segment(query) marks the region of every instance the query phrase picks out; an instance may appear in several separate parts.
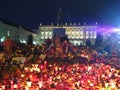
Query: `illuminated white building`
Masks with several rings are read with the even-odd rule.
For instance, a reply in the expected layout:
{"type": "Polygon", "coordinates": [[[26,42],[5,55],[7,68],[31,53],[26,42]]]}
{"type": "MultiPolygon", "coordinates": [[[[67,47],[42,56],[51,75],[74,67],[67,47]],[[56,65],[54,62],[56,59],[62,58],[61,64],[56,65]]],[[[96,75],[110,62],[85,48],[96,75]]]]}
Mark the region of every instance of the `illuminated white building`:
{"type": "Polygon", "coordinates": [[[92,45],[94,45],[97,34],[97,32],[98,26],[96,25],[92,26],[82,25],[84,26],[78,25],[77,26],[75,22],[72,26],[72,23],[69,24],[71,25],[67,25],[67,22],[66,24],[61,27],[62,26],[52,25],[54,24],[50,25],[44,25],[40,24],[38,31],[38,36],[40,40],[39,39],[40,43],[44,43],[45,39],[50,38],[48,39],[52,39],[53,35],[53,29],[57,28],[61,28],[65,29],[65,33],[68,37],[69,41],[75,45],[85,45],[86,41],[89,40],[90,40],[92,45]]]}
{"type": "Polygon", "coordinates": [[[1,42],[4,41],[7,36],[11,37],[12,39],[16,41],[20,41],[22,43],[26,43],[29,35],[32,34],[33,38],[33,43],[36,44],[40,44],[45,43],[45,40],[49,38],[50,39],[54,38],[53,37],[53,30],[58,29],[56,28],[61,28],[65,29],[65,33],[68,37],[69,41],[75,45],[85,45],[86,41],[89,40],[90,40],[92,45],[94,45],[97,34],[97,31],[99,27],[96,25],[92,26],[88,25],[85,24],[81,26],[79,22],[78,26],[76,23],[70,23],[69,26],[66,22],[64,26],[63,24],[62,27],[57,25],[54,25],[53,23],[50,25],[44,25],[40,24],[39,28],[35,31],[37,31],[37,34],[34,33],[29,31],[24,28],[20,26],[13,25],[9,23],[2,21],[0,21],[0,40],[1,42]]]}
{"type": "Polygon", "coordinates": [[[17,41],[23,43],[27,43],[28,39],[28,36],[31,35],[33,36],[33,43],[36,44],[37,43],[36,40],[36,33],[32,32],[31,31],[24,28],[18,25],[10,24],[12,23],[2,20],[0,20],[0,43],[4,41],[6,37],[10,37],[12,40],[17,41]]]}

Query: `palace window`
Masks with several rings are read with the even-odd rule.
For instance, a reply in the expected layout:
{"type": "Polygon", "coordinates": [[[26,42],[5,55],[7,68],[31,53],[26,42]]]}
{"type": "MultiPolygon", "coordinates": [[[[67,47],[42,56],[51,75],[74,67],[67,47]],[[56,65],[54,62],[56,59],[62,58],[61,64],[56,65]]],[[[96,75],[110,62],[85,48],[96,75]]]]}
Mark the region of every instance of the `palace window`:
{"type": "Polygon", "coordinates": [[[48,32],[46,30],[45,35],[48,35],[48,32]]]}
{"type": "Polygon", "coordinates": [[[90,32],[86,31],[86,35],[89,35],[89,33],[90,32]]]}
{"type": "Polygon", "coordinates": [[[86,39],[90,38],[88,37],[90,36],[86,35],[86,39]]]}
{"type": "Polygon", "coordinates": [[[95,39],[97,35],[95,30],[93,33],[93,38],[95,39]]]}
{"type": "Polygon", "coordinates": [[[44,32],[42,30],[41,35],[44,35],[44,32]]]}
{"type": "Polygon", "coordinates": [[[76,32],[72,31],[72,35],[76,34],[74,33],[76,32]]]}
{"type": "Polygon", "coordinates": [[[83,39],[83,35],[80,35],[80,38],[83,39]]]}
{"type": "Polygon", "coordinates": [[[41,39],[44,39],[44,36],[41,36],[41,39]]]}
{"type": "Polygon", "coordinates": [[[45,39],[49,38],[47,37],[49,36],[45,36],[45,39]]]}
{"type": "Polygon", "coordinates": [[[52,35],[51,36],[50,34],[49,39],[52,39],[52,35]]]}
{"type": "Polygon", "coordinates": [[[83,31],[81,29],[80,31],[80,35],[83,35],[83,31]]]}

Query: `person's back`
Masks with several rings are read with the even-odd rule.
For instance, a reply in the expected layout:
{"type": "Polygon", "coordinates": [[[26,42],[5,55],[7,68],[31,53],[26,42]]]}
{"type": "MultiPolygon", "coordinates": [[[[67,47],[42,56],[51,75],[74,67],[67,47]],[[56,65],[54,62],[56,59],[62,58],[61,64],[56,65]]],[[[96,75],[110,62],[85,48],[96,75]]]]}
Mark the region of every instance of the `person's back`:
{"type": "Polygon", "coordinates": [[[11,56],[13,51],[14,43],[9,37],[3,42],[4,50],[4,52],[6,56],[11,56]]]}

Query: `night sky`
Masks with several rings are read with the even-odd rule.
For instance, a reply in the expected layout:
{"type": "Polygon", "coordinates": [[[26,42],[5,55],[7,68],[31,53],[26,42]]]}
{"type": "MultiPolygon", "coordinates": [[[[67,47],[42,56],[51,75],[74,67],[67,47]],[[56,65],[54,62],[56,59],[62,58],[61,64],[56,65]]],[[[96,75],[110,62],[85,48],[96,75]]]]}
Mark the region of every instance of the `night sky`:
{"type": "Polygon", "coordinates": [[[39,24],[41,23],[45,24],[49,24],[52,22],[54,22],[54,24],[57,20],[57,13],[60,7],[62,9],[64,22],[80,22],[80,23],[84,22],[88,23],[93,24],[96,22],[101,23],[99,24],[114,25],[120,25],[120,0],[0,0],[0,19],[8,20],[9,21],[15,24],[23,26],[29,29],[33,29],[38,28],[39,24]]]}

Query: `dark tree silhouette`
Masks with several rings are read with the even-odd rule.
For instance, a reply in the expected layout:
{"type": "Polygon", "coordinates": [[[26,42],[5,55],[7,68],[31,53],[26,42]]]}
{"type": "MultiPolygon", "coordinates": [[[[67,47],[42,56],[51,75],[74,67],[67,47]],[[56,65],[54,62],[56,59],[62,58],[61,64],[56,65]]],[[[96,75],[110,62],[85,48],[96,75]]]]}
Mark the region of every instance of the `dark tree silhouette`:
{"type": "Polygon", "coordinates": [[[103,36],[99,33],[98,33],[96,38],[95,45],[96,46],[101,46],[103,42],[103,36]]]}
{"type": "Polygon", "coordinates": [[[28,37],[28,45],[32,45],[33,43],[33,36],[30,34],[28,37]]]}
{"type": "Polygon", "coordinates": [[[66,39],[68,43],[69,39],[68,39],[67,35],[63,36],[62,36],[60,40],[61,43],[63,43],[66,39]]]}
{"type": "Polygon", "coordinates": [[[87,40],[86,42],[86,46],[90,47],[91,45],[91,44],[90,40],[87,40]]]}
{"type": "Polygon", "coordinates": [[[46,47],[50,47],[51,43],[52,45],[52,40],[48,38],[47,40],[46,38],[45,44],[48,46],[46,47]]]}

